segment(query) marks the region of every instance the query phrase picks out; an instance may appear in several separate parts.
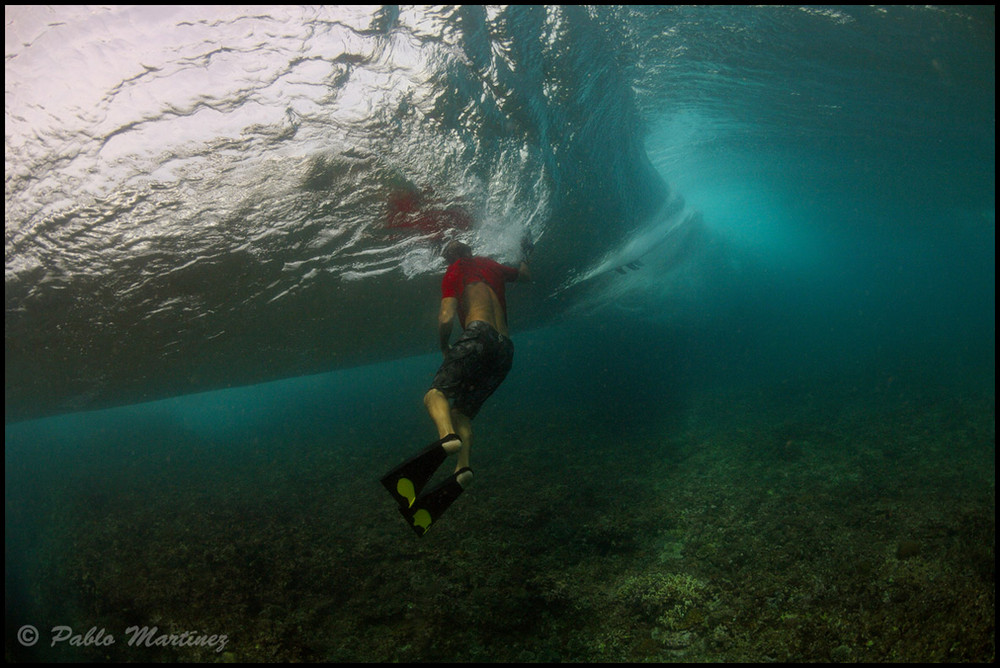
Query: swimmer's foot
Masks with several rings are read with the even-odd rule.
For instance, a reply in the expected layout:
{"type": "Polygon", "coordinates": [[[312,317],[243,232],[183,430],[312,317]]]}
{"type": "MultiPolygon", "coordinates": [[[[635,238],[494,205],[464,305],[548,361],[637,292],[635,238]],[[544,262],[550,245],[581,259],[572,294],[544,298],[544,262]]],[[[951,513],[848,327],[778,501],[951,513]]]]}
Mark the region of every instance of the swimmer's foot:
{"type": "Polygon", "coordinates": [[[435,443],[439,444],[444,448],[448,455],[454,454],[460,451],[462,447],[462,442],[460,438],[457,434],[452,433],[445,436],[435,443]]]}
{"type": "Polygon", "coordinates": [[[448,455],[461,450],[461,439],[456,434],[450,434],[433,443],[416,455],[394,468],[380,479],[382,483],[400,506],[401,511],[411,508],[423,489],[448,455]]]}
{"type": "Polygon", "coordinates": [[[468,488],[472,483],[474,478],[472,469],[468,467],[463,467],[455,472],[455,479],[461,486],[463,490],[468,488]]]}

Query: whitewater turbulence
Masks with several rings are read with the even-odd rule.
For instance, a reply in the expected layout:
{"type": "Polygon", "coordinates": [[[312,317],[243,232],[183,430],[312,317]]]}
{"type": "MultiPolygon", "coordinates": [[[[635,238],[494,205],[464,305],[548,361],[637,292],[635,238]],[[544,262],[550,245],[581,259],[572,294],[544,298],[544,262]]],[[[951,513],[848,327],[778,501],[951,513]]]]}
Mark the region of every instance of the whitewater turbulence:
{"type": "Polygon", "coordinates": [[[308,373],[431,349],[441,241],[462,236],[482,252],[510,262],[524,233],[536,238],[541,283],[520,311],[519,327],[538,322],[564,305],[565,290],[604,261],[621,240],[653,215],[675,217],[683,206],[650,167],[644,149],[624,47],[628,40],[615,9],[574,7],[302,8],[275,6],[248,14],[238,7],[14,8],[6,12],[5,143],[5,413],[7,421],[308,373]]]}

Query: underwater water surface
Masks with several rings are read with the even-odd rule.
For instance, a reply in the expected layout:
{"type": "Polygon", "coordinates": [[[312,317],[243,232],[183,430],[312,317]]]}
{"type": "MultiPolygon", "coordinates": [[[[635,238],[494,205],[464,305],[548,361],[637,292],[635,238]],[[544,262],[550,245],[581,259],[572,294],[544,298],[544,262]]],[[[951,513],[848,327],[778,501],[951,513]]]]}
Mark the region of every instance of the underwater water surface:
{"type": "Polygon", "coordinates": [[[993,7],[607,7],[47,8],[5,8],[5,659],[24,661],[482,661],[993,661],[995,656],[995,22],[993,7]],[[522,235],[534,238],[533,283],[508,288],[515,368],[475,421],[475,484],[422,539],[403,523],[377,478],[435,437],[421,400],[440,359],[434,351],[443,242],[457,237],[503,262],[514,262],[522,235]]]}

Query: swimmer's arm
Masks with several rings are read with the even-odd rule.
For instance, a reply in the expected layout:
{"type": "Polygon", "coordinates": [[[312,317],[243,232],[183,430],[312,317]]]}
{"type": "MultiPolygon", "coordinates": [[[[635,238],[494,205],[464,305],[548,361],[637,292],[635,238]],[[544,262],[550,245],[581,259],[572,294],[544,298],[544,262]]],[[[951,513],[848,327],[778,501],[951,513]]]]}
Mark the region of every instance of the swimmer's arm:
{"type": "Polygon", "coordinates": [[[522,260],[519,265],[517,281],[519,282],[526,283],[531,282],[532,278],[530,267],[526,261],[522,260]]]}
{"type": "Polygon", "coordinates": [[[528,262],[534,250],[534,244],[531,239],[530,234],[526,231],[521,241],[521,256],[518,271],[517,282],[531,282],[532,278],[530,269],[528,262]]]}
{"type": "Polygon", "coordinates": [[[458,300],[452,296],[441,300],[438,320],[439,326],[439,341],[441,350],[443,353],[448,351],[453,324],[454,319],[457,312],[458,300]]]}

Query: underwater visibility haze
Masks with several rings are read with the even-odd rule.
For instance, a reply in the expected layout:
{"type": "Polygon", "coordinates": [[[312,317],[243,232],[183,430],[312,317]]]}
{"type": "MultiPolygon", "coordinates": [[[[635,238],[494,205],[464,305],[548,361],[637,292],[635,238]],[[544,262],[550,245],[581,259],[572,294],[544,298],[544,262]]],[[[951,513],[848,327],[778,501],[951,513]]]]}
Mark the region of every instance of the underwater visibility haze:
{"type": "Polygon", "coordinates": [[[993,7],[465,6],[5,7],[5,659],[12,660],[994,661],[995,387],[995,11],[993,7]],[[524,235],[534,239],[533,283],[508,288],[515,369],[476,419],[476,484],[423,539],[412,535],[378,486],[378,477],[435,435],[420,400],[439,362],[435,340],[444,242],[463,239],[478,253],[514,264],[524,235]],[[130,642],[129,628],[147,629],[146,642],[130,642]]]}

